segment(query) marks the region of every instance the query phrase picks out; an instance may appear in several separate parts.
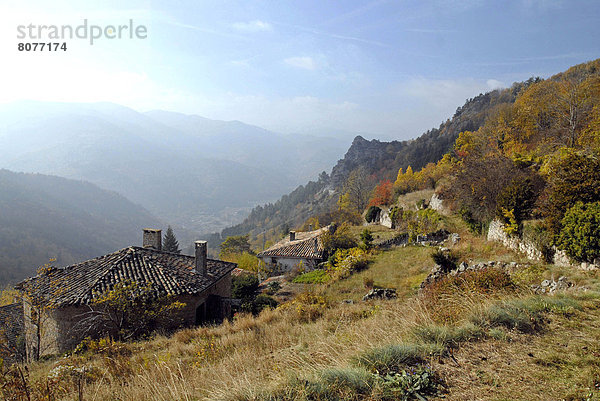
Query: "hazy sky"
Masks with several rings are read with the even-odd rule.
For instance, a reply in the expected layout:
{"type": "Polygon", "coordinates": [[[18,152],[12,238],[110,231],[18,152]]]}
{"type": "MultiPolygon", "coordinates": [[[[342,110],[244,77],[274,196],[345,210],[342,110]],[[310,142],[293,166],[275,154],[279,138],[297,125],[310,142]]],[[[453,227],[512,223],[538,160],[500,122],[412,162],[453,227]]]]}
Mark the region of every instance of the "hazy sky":
{"type": "Polygon", "coordinates": [[[110,101],[140,110],[163,109],[227,120],[238,120],[284,132],[311,132],[360,131],[378,138],[409,139],[449,118],[468,97],[538,75],[546,77],[570,66],[600,57],[600,2],[568,0],[462,1],[345,1],[339,0],[243,1],[41,1],[0,1],[0,102],[27,99],[76,102],[110,101]],[[147,39],[99,39],[92,45],[84,39],[67,39],[67,52],[18,52],[17,25],[81,25],[84,19],[98,26],[129,24],[147,26],[147,39]]]}

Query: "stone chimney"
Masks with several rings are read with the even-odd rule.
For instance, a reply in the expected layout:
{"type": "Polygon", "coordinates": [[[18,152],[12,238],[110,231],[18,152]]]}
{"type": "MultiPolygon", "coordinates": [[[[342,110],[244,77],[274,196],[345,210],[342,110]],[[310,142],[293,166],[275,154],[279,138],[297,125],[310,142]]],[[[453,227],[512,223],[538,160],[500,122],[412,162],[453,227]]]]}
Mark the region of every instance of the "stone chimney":
{"type": "Polygon", "coordinates": [[[154,229],[144,228],[143,231],[143,248],[147,248],[156,250],[161,251],[162,249],[162,235],[160,229],[154,229]]]}
{"type": "Polygon", "coordinates": [[[207,241],[195,241],[195,271],[200,273],[204,276],[208,275],[207,274],[207,241]]]}
{"type": "Polygon", "coordinates": [[[294,231],[290,231],[289,236],[290,243],[291,241],[295,241],[296,232],[294,231]]]}

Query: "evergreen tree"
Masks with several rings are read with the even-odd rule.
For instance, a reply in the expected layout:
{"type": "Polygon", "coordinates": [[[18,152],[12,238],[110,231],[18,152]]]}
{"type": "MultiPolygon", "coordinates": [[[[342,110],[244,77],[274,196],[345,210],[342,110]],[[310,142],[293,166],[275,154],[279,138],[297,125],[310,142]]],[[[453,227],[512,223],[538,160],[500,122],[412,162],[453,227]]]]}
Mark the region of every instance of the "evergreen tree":
{"type": "Polygon", "coordinates": [[[179,245],[171,227],[169,225],[166,233],[164,237],[164,241],[163,250],[165,251],[179,254],[182,251],[179,249],[179,245]]]}

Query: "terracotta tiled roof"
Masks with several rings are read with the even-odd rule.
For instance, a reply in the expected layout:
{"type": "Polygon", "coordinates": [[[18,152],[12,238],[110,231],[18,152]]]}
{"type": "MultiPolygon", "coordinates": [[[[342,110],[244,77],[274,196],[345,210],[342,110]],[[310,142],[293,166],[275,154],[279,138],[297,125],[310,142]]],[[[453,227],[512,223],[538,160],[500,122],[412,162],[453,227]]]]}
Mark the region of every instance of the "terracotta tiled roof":
{"type": "Polygon", "coordinates": [[[260,257],[287,257],[294,258],[321,259],[324,255],[324,248],[322,240],[322,236],[329,231],[329,226],[317,230],[308,232],[296,232],[294,241],[290,241],[289,237],[285,238],[269,248],[261,252],[256,256],[260,257]]]}
{"type": "Polygon", "coordinates": [[[62,268],[52,268],[18,284],[17,288],[29,290],[51,301],[57,306],[88,304],[100,295],[113,289],[115,284],[127,280],[145,285],[149,283],[156,295],[194,295],[200,293],[236,268],[236,264],[212,259],[207,260],[207,276],[195,271],[195,257],[132,246],[107,255],[62,268]]]}

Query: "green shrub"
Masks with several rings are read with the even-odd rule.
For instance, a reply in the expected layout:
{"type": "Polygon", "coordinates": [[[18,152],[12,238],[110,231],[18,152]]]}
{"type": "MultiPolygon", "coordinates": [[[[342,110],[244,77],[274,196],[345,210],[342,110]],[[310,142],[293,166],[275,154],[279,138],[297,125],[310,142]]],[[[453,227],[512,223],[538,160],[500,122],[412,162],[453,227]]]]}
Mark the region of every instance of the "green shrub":
{"type": "Polygon", "coordinates": [[[349,227],[345,222],[337,228],[334,233],[327,233],[323,234],[321,238],[324,246],[325,254],[328,257],[332,255],[339,249],[349,249],[358,246],[356,241],[350,232],[349,227]]]}
{"type": "Polygon", "coordinates": [[[377,206],[370,206],[367,211],[365,216],[365,220],[369,223],[371,223],[375,221],[377,217],[377,215],[381,212],[381,208],[377,206]]]}
{"type": "Polygon", "coordinates": [[[423,326],[418,326],[412,330],[413,336],[419,341],[425,343],[432,343],[444,346],[446,348],[455,348],[461,343],[481,339],[485,337],[485,333],[481,327],[471,323],[467,323],[458,327],[433,325],[423,326]]]}
{"type": "Polygon", "coordinates": [[[451,250],[447,251],[442,251],[440,248],[431,254],[431,257],[435,263],[441,267],[442,272],[448,272],[456,268],[460,257],[459,254],[451,250]]]}
{"type": "Polygon", "coordinates": [[[542,209],[546,224],[554,239],[560,234],[562,226],[561,222],[566,212],[578,202],[591,203],[600,201],[600,161],[598,157],[578,153],[571,149],[562,149],[557,156],[549,158],[546,167],[548,183],[542,209]]]}
{"type": "Polygon", "coordinates": [[[403,208],[396,206],[394,206],[390,208],[389,213],[390,218],[392,222],[392,228],[398,228],[399,224],[402,219],[403,213],[403,208]]]}
{"type": "Polygon", "coordinates": [[[459,210],[458,212],[462,219],[466,224],[470,232],[481,235],[484,231],[485,226],[484,222],[478,220],[474,217],[472,212],[468,208],[463,206],[459,210]]]}
{"type": "Polygon", "coordinates": [[[441,216],[436,210],[430,209],[419,209],[416,213],[412,214],[412,218],[408,219],[408,227],[409,235],[414,239],[418,235],[424,235],[434,231],[437,231],[440,227],[441,220],[441,216]]]}
{"type": "Polygon", "coordinates": [[[252,253],[246,252],[240,253],[230,253],[226,254],[223,260],[230,262],[236,263],[238,268],[251,272],[257,272],[260,268],[261,260],[252,253]]]}
{"type": "Polygon", "coordinates": [[[470,316],[469,320],[473,323],[482,327],[504,327],[508,329],[515,329],[522,332],[532,333],[541,330],[544,326],[544,313],[551,312],[563,314],[568,316],[581,307],[578,302],[571,298],[565,297],[546,297],[536,296],[523,299],[517,299],[491,305],[482,311],[477,312],[470,316]]]}
{"type": "Polygon", "coordinates": [[[332,278],[325,270],[321,269],[315,269],[315,270],[302,274],[296,277],[292,281],[293,283],[312,284],[320,284],[328,282],[332,278]]]}
{"type": "Polygon", "coordinates": [[[252,305],[252,313],[257,316],[263,310],[269,308],[273,309],[273,308],[277,307],[278,303],[275,299],[270,296],[264,294],[260,294],[253,300],[252,305]]]}
{"type": "Polygon", "coordinates": [[[251,274],[244,274],[232,277],[232,298],[244,299],[253,298],[256,293],[258,289],[259,281],[255,275],[251,274]]]}
{"type": "Polygon", "coordinates": [[[425,396],[435,395],[439,393],[442,382],[431,368],[427,366],[420,366],[395,373],[387,374],[379,379],[383,389],[382,400],[400,400],[405,401],[417,399],[420,400],[426,400],[425,396]]]}
{"type": "Polygon", "coordinates": [[[281,288],[282,287],[279,281],[273,281],[268,284],[266,293],[269,295],[273,295],[278,292],[281,288]]]}
{"type": "Polygon", "coordinates": [[[503,220],[506,225],[510,223],[504,211],[512,211],[515,223],[520,228],[522,222],[530,216],[534,208],[539,192],[540,185],[536,185],[531,177],[525,177],[521,176],[514,179],[500,192],[497,198],[497,205],[496,216],[503,220]]]}
{"type": "Polygon", "coordinates": [[[362,244],[361,244],[364,249],[368,250],[372,247],[373,237],[371,231],[367,228],[366,228],[360,233],[360,238],[362,242],[362,244]]]}
{"type": "Polygon", "coordinates": [[[572,258],[580,262],[587,261],[591,262],[596,258],[600,257],[600,202],[588,203],[578,202],[571,208],[566,213],[561,223],[562,227],[557,240],[557,245],[562,249],[572,258]]]}
{"type": "Polygon", "coordinates": [[[333,278],[343,279],[356,272],[366,269],[368,265],[369,261],[367,253],[363,250],[359,248],[352,248],[350,249],[338,249],[333,256],[332,260],[329,263],[329,272],[333,278]]]}
{"type": "Polygon", "coordinates": [[[354,358],[354,363],[371,371],[383,375],[393,372],[401,372],[405,367],[424,363],[426,358],[430,356],[438,356],[444,354],[444,348],[438,344],[395,344],[369,350],[354,358]]]}

